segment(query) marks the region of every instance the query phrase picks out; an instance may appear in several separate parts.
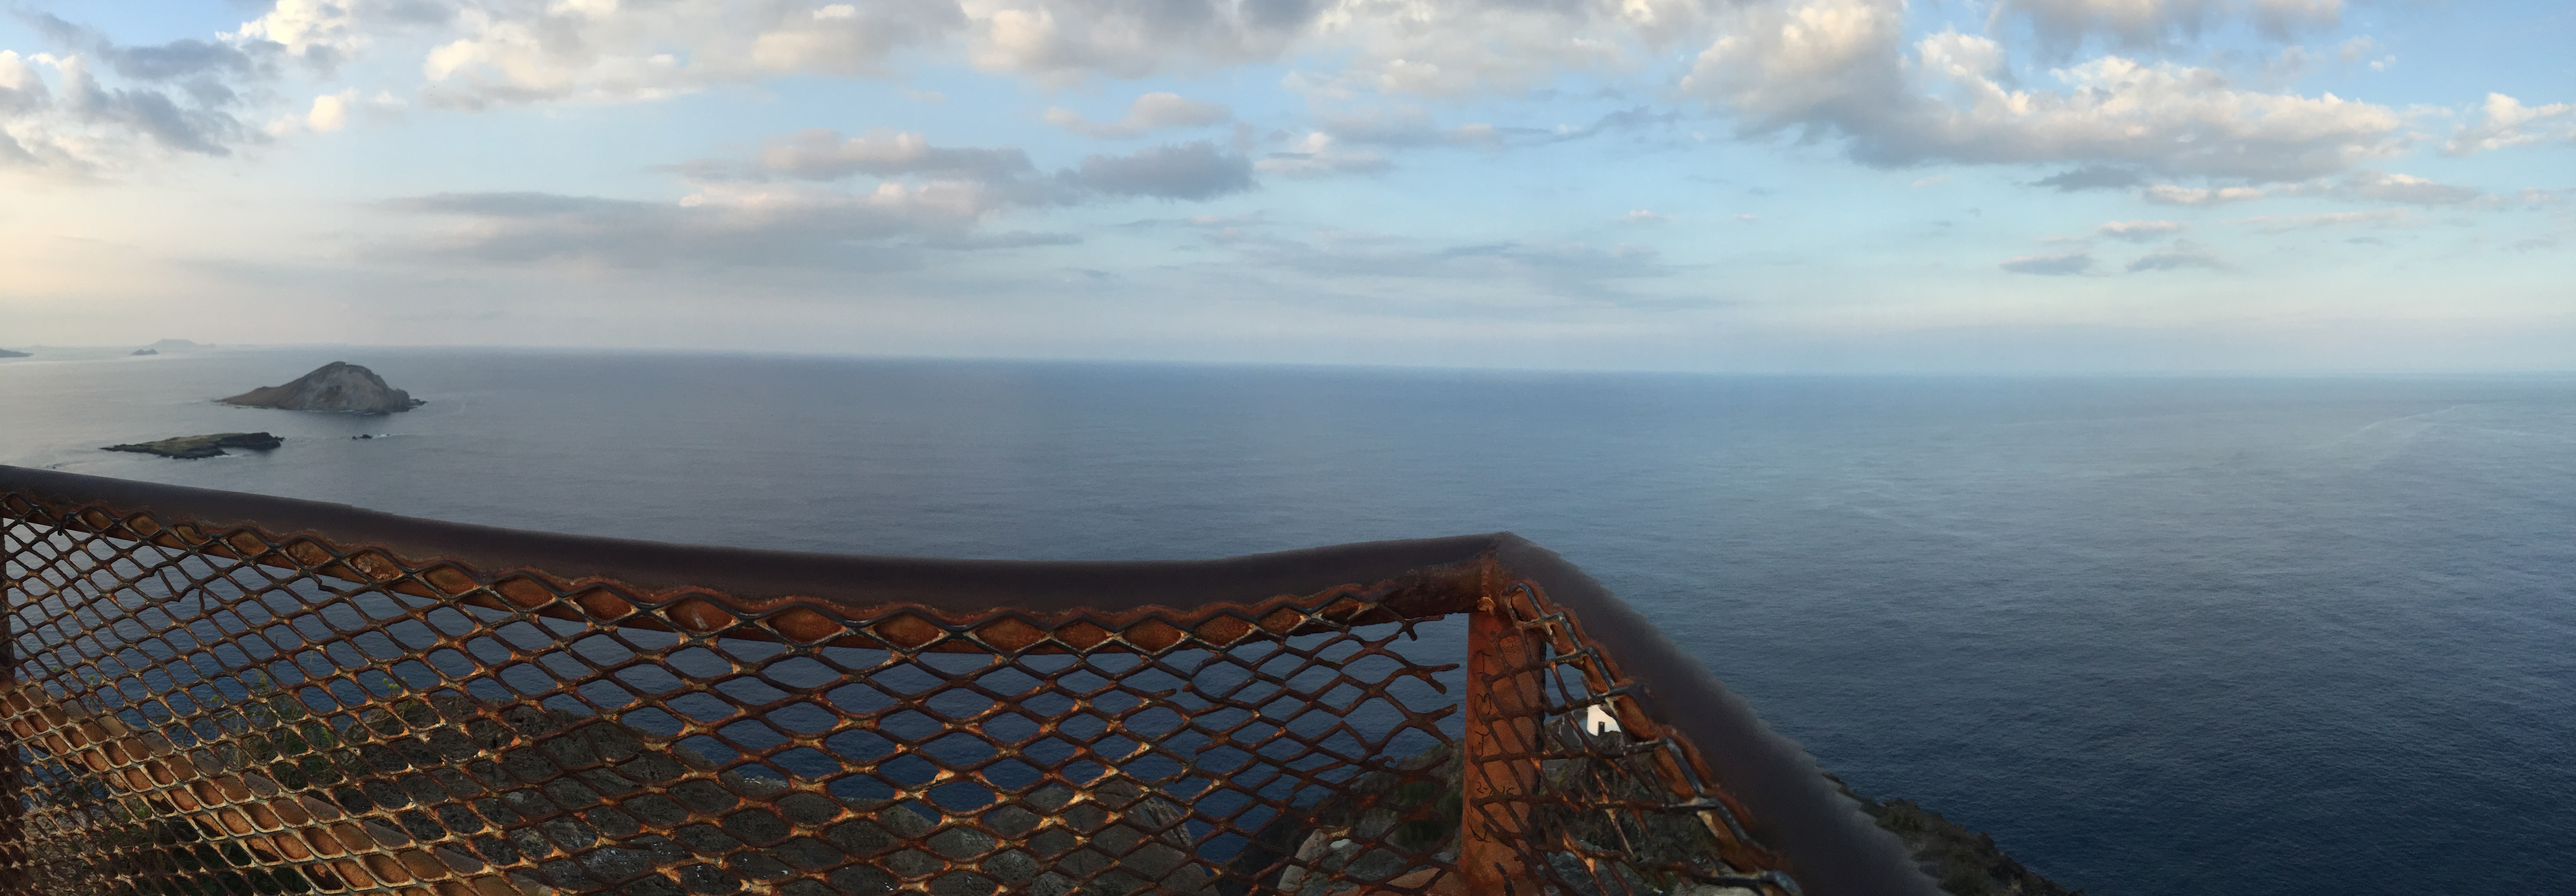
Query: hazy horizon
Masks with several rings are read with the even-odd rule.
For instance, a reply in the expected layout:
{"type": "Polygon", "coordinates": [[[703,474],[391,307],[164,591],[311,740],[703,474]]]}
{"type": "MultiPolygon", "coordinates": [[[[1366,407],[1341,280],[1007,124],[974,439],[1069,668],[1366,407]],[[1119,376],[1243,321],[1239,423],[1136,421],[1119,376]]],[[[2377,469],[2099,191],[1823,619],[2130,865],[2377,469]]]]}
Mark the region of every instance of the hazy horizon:
{"type": "MultiPolygon", "coordinates": [[[[635,346],[424,344],[376,344],[345,342],[202,344],[177,348],[161,346],[166,356],[196,350],[251,352],[345,351],[349,362],[365,366],[368,352],[491,352],[578,355],[632,353],[689,356],[868,361],[1120,365],[1234,368],[1390,369],[1411,371],[1508,374],[1516,372],[1709,376],[1852,378],[2231,378],[2260,379],[2553,378],[2576,377],[2576,367],[2519,369],[2503,368],[2203,368],[1959,367],[1947,368],[1773,367],[1593,366],[1426,361],[1313,360],[1201,357],[987,355],[872,353],[776,348],[713,348],[635,346]]],[[[108,361],[132,358],[135,351],[167,341],[86,345],[0,344],[0,349],[73,352],[68,358],[37,351],[33,357],[0,359],[0,363],[46,361],[108,361]]],[[[280,370],[281,378],[304,372],[280,370]]]]}

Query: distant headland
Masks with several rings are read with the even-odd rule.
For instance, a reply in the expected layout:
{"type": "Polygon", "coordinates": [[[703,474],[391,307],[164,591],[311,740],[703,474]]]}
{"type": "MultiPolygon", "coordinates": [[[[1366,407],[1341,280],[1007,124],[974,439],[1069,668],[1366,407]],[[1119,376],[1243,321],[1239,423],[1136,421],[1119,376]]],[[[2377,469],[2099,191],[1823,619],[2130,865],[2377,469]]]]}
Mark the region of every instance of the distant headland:
{"type": "Polygon", "coordinates": [[[364,414],[386,414],[408,410],[426,402],[412,398],[403,390],[391,388],[380,376],[362,366],[334,361],[284,385],[261,387],[239,395],[221,399],[221,403],[249,407],[364,414]]]}

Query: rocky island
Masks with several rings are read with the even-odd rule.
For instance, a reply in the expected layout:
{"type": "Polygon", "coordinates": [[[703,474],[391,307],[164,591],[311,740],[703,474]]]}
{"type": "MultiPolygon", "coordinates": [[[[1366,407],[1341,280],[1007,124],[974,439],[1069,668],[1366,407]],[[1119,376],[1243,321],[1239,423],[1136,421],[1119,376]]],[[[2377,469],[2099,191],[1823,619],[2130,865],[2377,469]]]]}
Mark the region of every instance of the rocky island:
{"type": "Polygon", "coordinates": [[[30,357],[30,353],[0,349],[0,358],[30,357]]]}
{"type": "Polygon", "coordinates": [[[223,448],[238,448],[260,450],[274,449],[282,445],[282,438],[267,432],[250,433],[223,433],[172,438],[152,442],[111,445],[101,450],[157,454],[166,457],[182,459],[197,459],[227,455],[223,448]]]}
{"type": "Polygon", "coordinates": [[[284,385],[263,387],[219,401],[237,406],[363,414],[385,414],[407,410],[426,402],[411,398],[406,391],[391,388],[381,377],[365,367],[334,361],[284,385]]]}

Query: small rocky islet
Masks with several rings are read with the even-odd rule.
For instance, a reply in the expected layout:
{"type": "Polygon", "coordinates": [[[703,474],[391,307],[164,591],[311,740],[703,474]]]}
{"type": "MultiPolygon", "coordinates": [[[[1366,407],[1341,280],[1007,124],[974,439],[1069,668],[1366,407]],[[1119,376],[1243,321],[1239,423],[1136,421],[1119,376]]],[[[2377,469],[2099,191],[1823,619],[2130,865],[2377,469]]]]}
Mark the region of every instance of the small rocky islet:
{"type": "Polygon", "coordinates": [[[264,431],[248,433],[224,433],[178,437],[149,442],[112,445],[101,450],[154,454],[177,459],[200,459],[227,455],[226,448],[268,450],[280,447],[283,438],[264,431]]]}
{"type": "Polygon", "coordinates": [[[223,404],[247,407],[378,415],[407,411],[426,402],[387,384],[384,379],[366,367],[334,361],[283,385],[262,387],[220,400],[223,404]]]}

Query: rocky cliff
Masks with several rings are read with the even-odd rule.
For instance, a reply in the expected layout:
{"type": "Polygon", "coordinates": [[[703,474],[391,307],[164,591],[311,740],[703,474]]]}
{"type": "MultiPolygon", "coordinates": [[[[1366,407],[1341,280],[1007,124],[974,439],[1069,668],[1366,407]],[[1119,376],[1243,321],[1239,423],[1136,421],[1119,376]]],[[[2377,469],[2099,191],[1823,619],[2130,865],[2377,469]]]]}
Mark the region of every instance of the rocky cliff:
{"type": "Polygon", "coordinates": [[[335,361],[284,385],[264,387],[220,400],[224,403],[240,406],[366,414],[384,414],[408,410],[425,402],[410,397],[406,391],[391,388],[382,378],[365,367],[335,361]]]}
{"type": "Polygon", "coordinates": [[[1989,834],[1971,831],[1910,800],[1896,799],[1883,802],[1857,794],[1840,780],[1827,776],[1836,786],[1859,803],[1884,828],[1903,840],[1924,872],[1954,896],[2083,896],[2082,890],[2070,890],[2035,873],[2002,852],[1989,834]]]}

